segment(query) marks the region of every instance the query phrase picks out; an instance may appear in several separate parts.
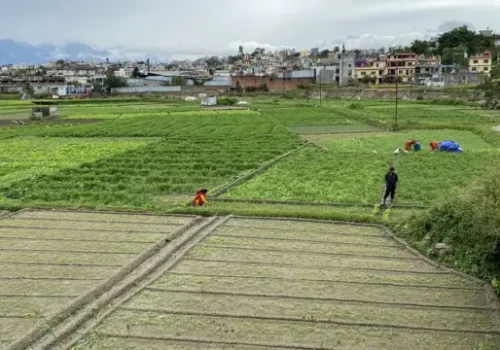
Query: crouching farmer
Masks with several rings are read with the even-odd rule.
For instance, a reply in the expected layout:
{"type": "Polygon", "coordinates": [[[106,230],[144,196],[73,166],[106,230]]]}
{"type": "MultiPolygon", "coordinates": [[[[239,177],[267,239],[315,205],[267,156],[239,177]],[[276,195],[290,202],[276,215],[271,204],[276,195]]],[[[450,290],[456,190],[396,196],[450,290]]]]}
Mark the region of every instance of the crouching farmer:
{"type": "Polygon", "coordinates": [[[197,192],[193,201],[193,205],[196,206],[203,206],[206,204],[208,204],[207,197],[207,192],[209,192],[205,189],[201,189],[201,190],[197,192]]]}

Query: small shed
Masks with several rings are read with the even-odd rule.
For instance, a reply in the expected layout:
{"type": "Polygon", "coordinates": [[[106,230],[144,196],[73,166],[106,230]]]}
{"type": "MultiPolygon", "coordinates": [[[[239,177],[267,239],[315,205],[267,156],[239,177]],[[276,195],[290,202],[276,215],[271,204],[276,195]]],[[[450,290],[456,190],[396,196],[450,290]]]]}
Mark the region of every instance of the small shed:
{"type": "Polygon", "coordinates": [[[207,96],[203,98],[202,102],[202,106],[213,106],[217,105],[217,97],[215,96],[207,96]]]}
{"type": "Polygon", "coordinates": [[[53,101],[33,101],[32,104],[32,112],[31,114],[32,118],[37,119],[48,117],[57,116],[57,102],[53,101]]]}

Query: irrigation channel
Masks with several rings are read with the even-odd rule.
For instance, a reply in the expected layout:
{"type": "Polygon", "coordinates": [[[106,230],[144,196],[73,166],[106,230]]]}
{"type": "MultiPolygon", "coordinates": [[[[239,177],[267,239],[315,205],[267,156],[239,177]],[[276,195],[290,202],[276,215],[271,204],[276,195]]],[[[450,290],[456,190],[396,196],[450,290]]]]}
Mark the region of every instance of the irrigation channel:
{"type": "Polygon", "coordinates": [[[25,210],[0,218],[0,349],[19,349],[179,349],[412,349],[499,349],[500,340],[498,300],[490,287],[478,280],[439,266],[423,257],[392,236],[383,226],[359,225],[310,220],[230,217],[160,216],[141,214],[25,210]]]}

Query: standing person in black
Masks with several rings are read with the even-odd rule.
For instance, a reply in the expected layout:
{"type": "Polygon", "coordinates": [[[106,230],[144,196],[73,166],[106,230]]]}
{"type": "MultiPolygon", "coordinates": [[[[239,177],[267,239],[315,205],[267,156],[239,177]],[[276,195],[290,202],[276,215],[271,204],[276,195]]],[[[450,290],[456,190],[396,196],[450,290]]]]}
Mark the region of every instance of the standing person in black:
{"type": "Polygon", "coordinates": [[[385,178],[385,192],[383,201],[382,205],[384,206],[386,205],[386,201],[390,194],[391,198],[391,205],[393,204],[397,185],[398,179],[398,175],[393,171],[395,171],[394,167],[391,167],[388,173],[386,173],[385,178]]]}

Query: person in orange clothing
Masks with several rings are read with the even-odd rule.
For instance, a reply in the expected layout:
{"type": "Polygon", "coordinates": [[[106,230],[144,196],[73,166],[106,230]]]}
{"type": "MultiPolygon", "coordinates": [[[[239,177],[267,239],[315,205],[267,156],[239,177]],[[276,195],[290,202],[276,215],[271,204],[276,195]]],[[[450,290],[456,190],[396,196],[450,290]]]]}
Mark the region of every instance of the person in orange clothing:
{"type": "Polygon", "coordinates": [[[196,206],[202,206],[209,203],[208,202],[206,196],[207,198],[207,192],[209,192],[205,189],[201,189],[201,190],[197,192],[193,201],[193,205],[196,206]]]}
{"type": "Polygon", "coordinates": [[[415,143],[417,143],[417,141],[412,139],[410,139],[405,142],[405,151],[411,151],[412,148],[415,143]]]}
{"type": "Polygon", "coordinates": [[[439,149],[440,147],[440,146],[439,142],[435,141],[430,142],[429,144],[431,151],[432,152],[439,149]]]}

